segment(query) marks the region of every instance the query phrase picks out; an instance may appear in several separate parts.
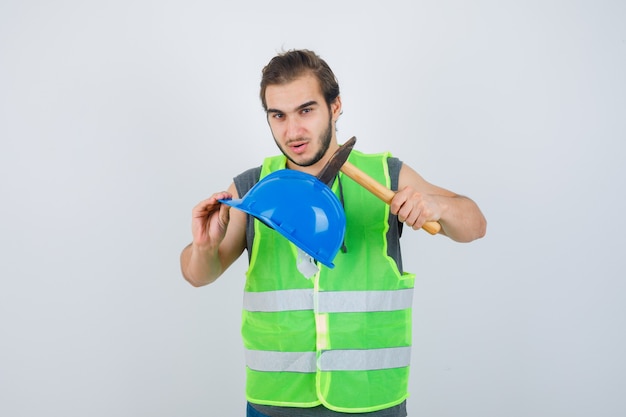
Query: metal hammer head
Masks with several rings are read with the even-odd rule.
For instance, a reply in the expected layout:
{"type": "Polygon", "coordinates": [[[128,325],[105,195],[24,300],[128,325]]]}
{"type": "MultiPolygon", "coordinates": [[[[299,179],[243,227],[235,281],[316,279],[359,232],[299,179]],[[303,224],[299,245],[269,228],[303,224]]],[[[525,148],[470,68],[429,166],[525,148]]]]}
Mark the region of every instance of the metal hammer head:
{"type": "Polygon", "coordinates": [[[356,141],[356,137],[353,136],[341,146],[335,152],[330,159],[317,176],[319,180],[330,187],[341,168],[347,160],[356,141]]]}

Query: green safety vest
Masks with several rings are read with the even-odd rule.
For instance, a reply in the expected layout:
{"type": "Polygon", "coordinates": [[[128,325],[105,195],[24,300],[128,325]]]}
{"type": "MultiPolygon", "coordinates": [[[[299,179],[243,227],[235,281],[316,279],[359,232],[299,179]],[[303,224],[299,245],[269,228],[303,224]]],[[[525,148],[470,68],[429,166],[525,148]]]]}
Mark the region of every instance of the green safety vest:
{"type": "MultiPolygon", "coordinates": [[[[331,269],[319,264],[320,271],[308,280],[296,269],[297,248],[282,235],[255,219],[255,233],[245,287],[242,326],[247,372],[246,395],[248,401],[257,404],[293,407],[312,407],[322,404],[331,410],[356,413],[376,411],[397,405],[407,399],[411,342],[411,321],[414,274],[400,273],[394,260],[387,255],[388,206],[348,177],[340,174],[346,216],[345,253],[341,250],[334,260],[335,268],[331,269]]],[[[353,150],[348,160],[383,184],[390,185],[387,163],[388,154],[366,155],[353,150]]],[[[261,177],[285,167],[286,158],[282,155],[264,160],[261,177]]],[[[338,195],[338,184],[336,180],[332,188],[338,195]]]]}

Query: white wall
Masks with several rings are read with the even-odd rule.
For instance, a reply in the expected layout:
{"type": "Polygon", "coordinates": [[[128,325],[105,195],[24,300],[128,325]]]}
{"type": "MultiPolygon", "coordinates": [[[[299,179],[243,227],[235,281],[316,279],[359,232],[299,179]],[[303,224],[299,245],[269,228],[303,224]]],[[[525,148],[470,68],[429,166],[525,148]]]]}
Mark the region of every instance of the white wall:
{"type": "Polygon", "coordinates": [[[619,1],[410,1],[228,2],[117,0],[104,2],[4,0],[0,5],[0,245],[0,416],[243,416],[243,361],[239,335],[239,317],[245,257],[214,285],[196,290],[180,276],[177,256],[190,239],[190,210],[197,201],[228,186],[233,176],[276,152],[257,97],[260,68],[281,48],[311,48],[327,59],[340,80],[345,110],[339,125],[340,139],[356,135],[360,150],[391,151],[433,182],[476,199],[489,220],[488,237],[465,246],[418,231],[403,236],[406,268],[417,272],[410,416],[468,417],[613,416],[626,414],[624,242],[626,105],[626,3],[619,1]]]}

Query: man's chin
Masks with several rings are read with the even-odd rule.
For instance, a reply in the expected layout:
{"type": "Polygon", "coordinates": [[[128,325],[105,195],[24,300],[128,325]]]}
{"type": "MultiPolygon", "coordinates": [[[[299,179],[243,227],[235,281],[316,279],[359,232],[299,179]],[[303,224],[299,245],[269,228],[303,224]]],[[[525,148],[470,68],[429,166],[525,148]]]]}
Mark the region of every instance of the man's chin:
{"type": "Polygon", "coordinates": [[[289,161],[295,165],[302,168],[309,167],[315,164],[316,161],[313,161],[304,159],[300,159],[290,158],[288,156],[289,161]]]}

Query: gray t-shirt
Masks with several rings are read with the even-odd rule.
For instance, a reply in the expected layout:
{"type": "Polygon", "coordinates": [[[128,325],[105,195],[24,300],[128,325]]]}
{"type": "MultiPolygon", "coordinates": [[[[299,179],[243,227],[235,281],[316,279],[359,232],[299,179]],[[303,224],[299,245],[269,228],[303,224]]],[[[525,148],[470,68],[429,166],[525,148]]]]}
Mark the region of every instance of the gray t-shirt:
{"type": "MultiPolygon", "coordinates": [[[[310,408],[299,408],[270,406],[251,404],[256,410],[270,417],[338,417],[342,416],[359,417],[407,417],[406,400],[400,404],[386,409],[368,413],[341,413],[330,410],[322,405],[310,408]]],[[[387,234],[388,248],[388,255],[396,261],[401,273],[403,269],[399,240],[402,232],[402,225],[395,215],[390,215],[388,220],[389,224],[389,230],[387,234]]],[[[239,196],[242,197],[259,181],[261,166],[247,170],[233,179],[239,196]]],[[[388,164],[392,190],[397,191],[399,175],[402,164],[401,160],[392,157],[388,159],[388,164]]],[[[254,238],[254,217],[247,215],[246,237],[248,254],[249,259],[254,238]]]]}

